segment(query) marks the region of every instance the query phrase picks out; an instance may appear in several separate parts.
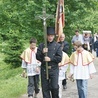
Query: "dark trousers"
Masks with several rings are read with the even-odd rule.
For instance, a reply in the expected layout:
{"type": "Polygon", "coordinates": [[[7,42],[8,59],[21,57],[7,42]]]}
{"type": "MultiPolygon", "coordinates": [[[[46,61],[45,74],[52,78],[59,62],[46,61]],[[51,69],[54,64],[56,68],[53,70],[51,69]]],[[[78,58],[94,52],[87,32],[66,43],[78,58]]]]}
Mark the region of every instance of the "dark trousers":
{"type": "MultiPolygon", "coordinates": [[[[62,81],[62,85],[65,86],[66,86],[67,82],[67,80],[65,79],[62,81]]],[[[67,78],[66,76],[66,72],[65,74],[65,78],[67,78]]]]}
{"type": "Polygon", "coordinates": [[[46,75],[46,71],[43,69],[41,69],[41,78],[42,88],[43,98],[59,98],[59,90],[58,92],[59,88],[58,83],[59,69],[51,70],[53,69],[49,70],[49,78],[47,81],[46,75]]]}
{"type": "Polygon", "coordinates": [[[34,90],[36,94],[39,93],[39,75],[34,75],[36,76],[28,76],[28,96],[33,96],[34,90]]]}
{"type": "Polygon", "coordinates": [[[98,48],[96,48],[96,57],[98,57],[98,48]]]}
{"type": "Polygon", "coordinates": [[[66,86],[67,82],[65,78],[62,82],[62,85],[65,86],[66,86]]]}

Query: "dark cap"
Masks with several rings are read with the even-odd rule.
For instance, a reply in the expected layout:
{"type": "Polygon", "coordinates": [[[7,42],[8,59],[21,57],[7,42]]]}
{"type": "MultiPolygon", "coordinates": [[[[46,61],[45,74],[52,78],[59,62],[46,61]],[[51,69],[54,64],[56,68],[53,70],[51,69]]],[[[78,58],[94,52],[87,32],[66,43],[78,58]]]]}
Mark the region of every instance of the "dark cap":
{"type": "Polygon", "coordinates": [[[47,27],[47,35],[55,35],[55,28],[53,27],[47,27]]]}

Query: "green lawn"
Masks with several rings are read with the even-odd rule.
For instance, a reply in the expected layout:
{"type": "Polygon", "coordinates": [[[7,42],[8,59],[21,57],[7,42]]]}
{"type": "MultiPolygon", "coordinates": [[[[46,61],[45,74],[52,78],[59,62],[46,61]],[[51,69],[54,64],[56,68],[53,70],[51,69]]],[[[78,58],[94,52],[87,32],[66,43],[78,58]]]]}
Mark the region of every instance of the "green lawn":
{"type": "Polygon", "coordinates": [[[11,69],[10,70],[9,65],[5,64],[3,61],[4,56],[1,52],[0,55],[0,98],[19,98],[19,96],[20,96],[25,93],[26,93],[27,89],[27,78],[24,78],[19,75],[22,73],[22,68],[20,67],[21,68],[11,69]]]}

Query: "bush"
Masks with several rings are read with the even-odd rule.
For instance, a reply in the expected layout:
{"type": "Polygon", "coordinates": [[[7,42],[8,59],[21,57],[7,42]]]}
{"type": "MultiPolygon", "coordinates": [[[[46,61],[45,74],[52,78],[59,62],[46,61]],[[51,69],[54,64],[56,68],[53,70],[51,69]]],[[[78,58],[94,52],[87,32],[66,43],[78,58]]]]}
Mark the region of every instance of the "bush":
{"type": "Polygon", "coordinates": [[[15,68],[20,66],[21,64],[20,54],[22,53],[24,47],[23,46],[23,42],[20,37],[21,36],[17,36],[20,34],[13,32],[12,32],[8,34],[9,41],[7,43],[6,47],[5,47],[3,52],[7,55],[6,56],[4,60],[7,64],[9,64],[13,67],[15,68]]]}

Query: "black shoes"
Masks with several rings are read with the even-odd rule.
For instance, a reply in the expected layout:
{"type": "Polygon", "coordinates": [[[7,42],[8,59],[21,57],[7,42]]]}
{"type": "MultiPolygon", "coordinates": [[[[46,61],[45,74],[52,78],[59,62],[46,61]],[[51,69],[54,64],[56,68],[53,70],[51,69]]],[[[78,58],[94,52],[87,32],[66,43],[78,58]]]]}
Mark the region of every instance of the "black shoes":
{"type": "Polygon", "coordinates": [[[67,86],[65,85],[63,85],[63,90],[66,90],[67,88],[67,86]]]}

